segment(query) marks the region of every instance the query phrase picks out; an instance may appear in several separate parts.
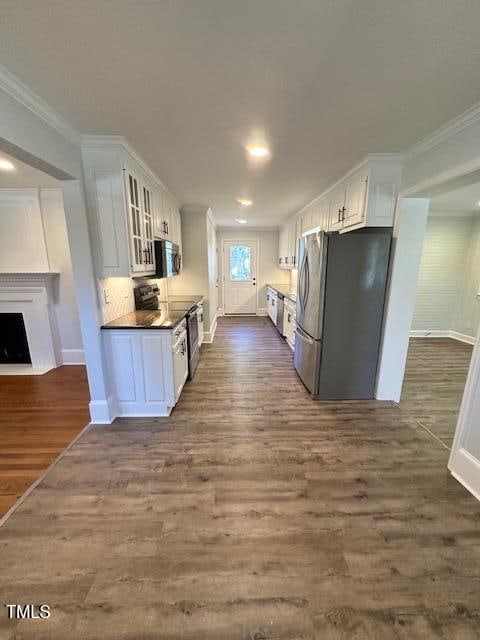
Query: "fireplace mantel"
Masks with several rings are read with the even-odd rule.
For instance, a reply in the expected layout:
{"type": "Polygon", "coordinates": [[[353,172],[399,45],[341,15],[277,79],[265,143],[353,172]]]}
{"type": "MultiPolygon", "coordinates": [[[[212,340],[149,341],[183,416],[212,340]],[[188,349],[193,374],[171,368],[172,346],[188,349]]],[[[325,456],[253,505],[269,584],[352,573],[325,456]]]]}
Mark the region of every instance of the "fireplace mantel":
{"type": "Polygon", "coordinates": [[[16,284],[17,283],[39,285],[48,285],[61,274],[58,272],[50,271],[48,272],[0,272],[0,286],[12,283],[16,284]]]}
{"type": "MultiPolygon", "coordinates": [[[[22,313],[32,362],[31,366],[27,365],[21,365],[24,373],[41,374],[59,365],[59,359],[55,346],[58,342],[58,328],[53,307],[54,283],[60,273],[52,271],[48,272],[0,272],[0,313],[22,313]]],[[[1,367],[0,375],[14,373],[19,366],[6,364],[1,367]]]]}

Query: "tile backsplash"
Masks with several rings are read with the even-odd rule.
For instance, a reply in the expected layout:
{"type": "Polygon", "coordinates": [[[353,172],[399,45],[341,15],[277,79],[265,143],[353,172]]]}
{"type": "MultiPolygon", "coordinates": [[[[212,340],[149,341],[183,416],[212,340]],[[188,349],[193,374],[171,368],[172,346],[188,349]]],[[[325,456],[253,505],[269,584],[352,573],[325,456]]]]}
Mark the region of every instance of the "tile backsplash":
{"type": "Polygon", "coordinates": [[[162,299],[167,299],[168,294],[167,283],[167,279],[137,278],[114,278],[102,278],[98,280],[99,294],[103,318],[103,323],[107,323],[121,316],[134,311],[135,307],[133,289],[140,284],[156,282],[159,287],[162,299]]]}

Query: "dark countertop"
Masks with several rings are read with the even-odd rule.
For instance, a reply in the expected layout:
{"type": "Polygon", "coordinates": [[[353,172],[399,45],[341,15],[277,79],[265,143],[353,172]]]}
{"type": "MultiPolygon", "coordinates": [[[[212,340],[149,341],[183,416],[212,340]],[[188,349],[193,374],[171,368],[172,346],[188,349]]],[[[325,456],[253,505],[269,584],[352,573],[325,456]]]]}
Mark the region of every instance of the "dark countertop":
{"type": "Polygon", "coordinates": [[[275,290],[279,293],[283,295],[288,298],[294,302],[296,302],[296,300],[297,296],[295,292],[290,291],[289,286],[285,284],[272,284],[268,283],[267,286],[275,290]]]}
{"type": "Polygon", "coordinates": [[[172,330],[187,316],[188,312],[202,300],[204,296],[195,296],[185,297],[177,301],[173,295],[171,298],[173,304],[160,302],[158,310],[138,310],[124,315],[102,326],[101,329],[141,329],[172,330]]]}

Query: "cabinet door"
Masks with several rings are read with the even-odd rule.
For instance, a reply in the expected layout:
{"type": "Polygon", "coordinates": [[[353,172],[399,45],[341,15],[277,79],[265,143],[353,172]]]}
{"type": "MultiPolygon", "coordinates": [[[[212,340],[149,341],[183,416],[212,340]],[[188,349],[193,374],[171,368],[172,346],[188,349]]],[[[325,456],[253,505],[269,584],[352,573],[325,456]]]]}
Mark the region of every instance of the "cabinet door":
{"type": "Polygon", "coordinates": [[[329,216],[330,210],[328,197],[320,202],[319,209],[319,226],[321,230],[325,231],[329,231],[329,216]]]}
{"type": "Polygon", "coordinates": [[[172,242],[180,246],[181,244],[181,226],[180,215],[178,209],[174,204],[172,212],[171,227],[171,238],[172,242]]]}
{"type": "Polygon", "coordinates": [[[130,258],[132,272],[145,272],[144,253],[144,225],[140,199],[141,197],[139,179],[132,171],[127,168],[125,169],[126,189],[126,196],[128,212],[129,232],[130,258]]]}
{"type": "Polygon", "coordinates": [[[298,240],[301,234],[301,219],[292,221],[290,226],[289,247],[290,258],[289,263],[290,268],[297,268],[298,240]]]}
{"type": "Polygon", "coordinates": [[[347,227],[363,223],[365,216],[365,207],[368,178],[364,171],[360,173],[350,178],[346,184],[345,207],[343,218],[343,226],[347,227]]]}
{"type": "Polygon", "coordinates": [[[153,228],[154,224],[153,213],[152,192],[150,188],[144,184],[142,184],[142,202],[143,228],[143,238],[145,270],[149,272],[155,272],[154,240],[154,232],[153,228]]]}
{"type": "Polygon", "coordinates": [[[334,190],[330,196],[329,217],[329,231],[337,231],[343,229],[343,220],[345,201],[345,186],[343,185],[334,190]]]}
{"type": "Polygon", "coordinates": [[[165,239],[172,240],[172,222],[173,212],[174,206],[169,196],[166,193],[164,198],[163,221],[163,236],[165,239]]]}
{"type": "Polygon", "coordinates": [[[279,233],[279,244],[278,259],[278,263],[281,268],[286,268],[286,261],[285,261],[287,253],[287,243],[286,241],[288,232],[286,227],[282,227],[279,233]]]}
{"type": "Polygon", "coordinates": [[[154,192],[153,203],[154,227],[154,236],[157,238],[164,238],[163,224],[164,218],[163,212],[164,208],[164,195],[163,190],[157,187],[154,192]]]}
{"type": "Polygon", "coordinates": [[[174,349],[173,355],[174,363],[174,378],[175,404],[178,400],[188,375],[188,354],[186,333],[184,333],[180,340],[177,343],[174,349]]]}

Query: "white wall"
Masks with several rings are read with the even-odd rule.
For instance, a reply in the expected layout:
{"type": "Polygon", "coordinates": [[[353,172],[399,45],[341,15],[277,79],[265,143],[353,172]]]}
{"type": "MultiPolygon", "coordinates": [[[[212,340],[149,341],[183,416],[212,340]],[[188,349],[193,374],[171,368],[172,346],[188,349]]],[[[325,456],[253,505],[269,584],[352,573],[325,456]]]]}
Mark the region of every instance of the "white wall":
{"type": "Polygon", "coordinates": [[[472,216],[450,215],[437,215],[429,213],[422,254],[412,326],[412,331],[436,331],[447,332],[453,329],[455,317],[461,293],[472,224],[472,216]]]}
{"type": "Polygon", "coordinates": [[[60,276],[54,281],[54,287],[53,291],[56,317],[60,340],[62,362],[66,364],[85,363],[78,311],[76,302],[72,266],[64,211],[62,191],[58,189],[40,189],[40,203],[50,270],[59,272],[60,276]]]}
{"type": "Polygon", "coordinates": [[[468,251],[466,256],[465,265],[465,270],[462,282],[462,290],[458,302],[457,311],[454,321],[454,330],[461,334],[470,336],[475,339],[480,323],[480,216],[478,215],[473,218],[470,231],[468,251]]]}
{"type": "Polygon", "coordinates": [[[480,217],[465,213],[437,214],[433,212],[429,214],[423,248],[412,328],[413,335],[442,334],[466,338],[473,343],[480,319],[480,300],[477,296],[480,285],[480,217]]]}
{"type": "MultiPolygon", "coordinates": [[[[290,271],[278,268],[278,248],[279,234],[278,230],[273,230],[225,228],[217,229],[217,242],[219,250],[219,262],[218,266],[219,274],[219,282],[223,283],[223,259],[222,246],[223,240],[257,240],[259,249],[257,282],[258,284],[258,312],[261,313],[265,312],[266,304],[266,286],[268,283],[275,284],[289,284],[290,278],[290,271]]],[[[219,288],[219,307],[223,307],[223,293],[221,285],[219,288]]]]}
{"type": "MultiPolygon", "coordinates": [[[[168,295],[204,295],[205,341],[210,341],[212,337],[217,310],[216,305],[216,297],[210,286],[209,259],[215,262],[216,256],[211,252],[215,249],[211,246],[211,232],[209,237],[210,211],[208,207],[193,207],[182,209],[181,214],[182,240],[182,274],[168,279],[168,295]]],[[[210,273],[215,274],[214,264],[210,266],[210,273]]]]}
{"type": "Polygon", "coordinates": [[[218,312],[218,275],[217,244],[216,229],[210,215],[207,215],[207,240],[208,262],[209,299],[208,320],[210,339],[212,339],[215,329],[216,320],[218,312]]]}

